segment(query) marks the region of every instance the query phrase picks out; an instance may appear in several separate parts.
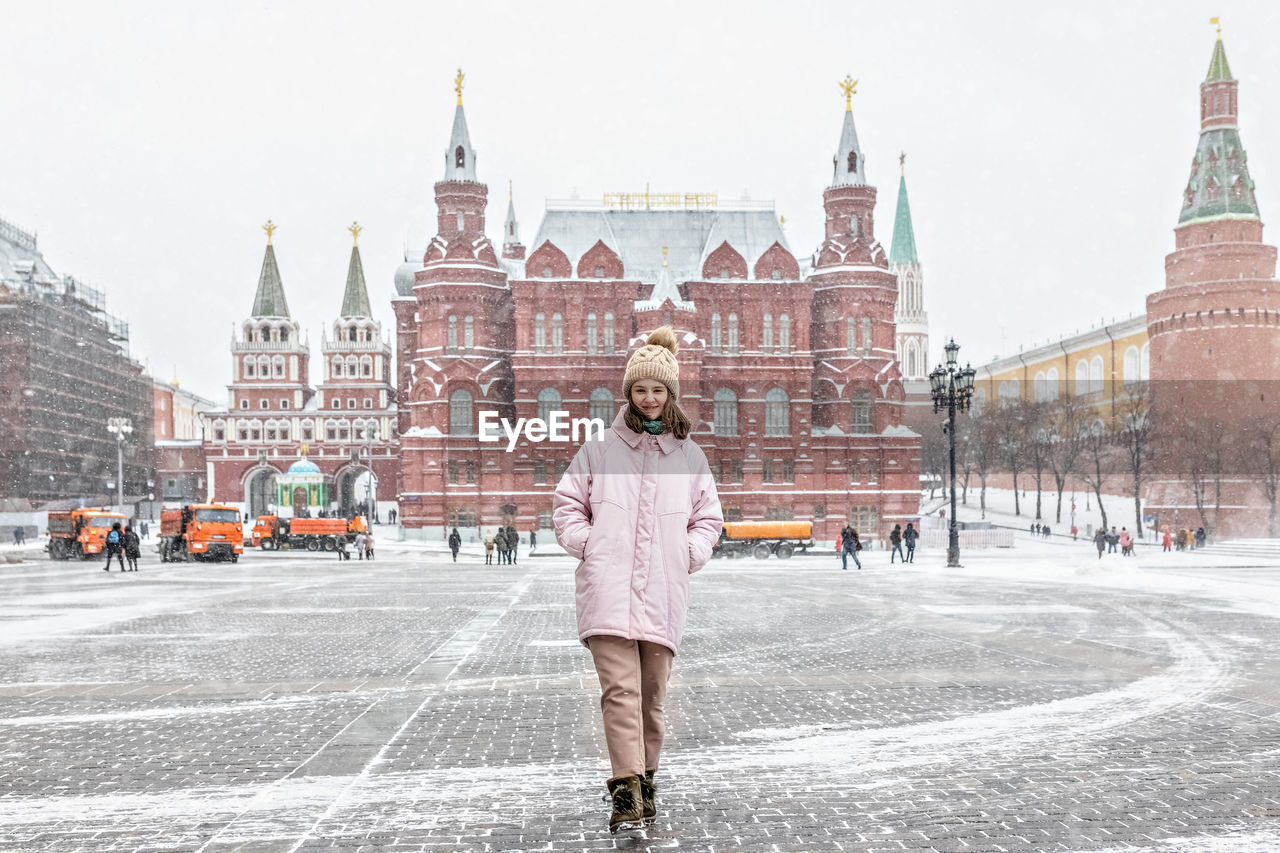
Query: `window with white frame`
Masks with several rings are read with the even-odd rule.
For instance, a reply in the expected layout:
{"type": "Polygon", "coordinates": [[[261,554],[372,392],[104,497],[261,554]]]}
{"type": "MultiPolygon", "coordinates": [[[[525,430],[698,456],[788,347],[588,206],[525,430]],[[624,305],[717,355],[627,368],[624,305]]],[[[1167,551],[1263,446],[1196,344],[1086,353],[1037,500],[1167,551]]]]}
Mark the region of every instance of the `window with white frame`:
{"type": "Polygon", "coordinates": [[[537,399],[537,416],[545,422],[550,420],[551,411],[560,409],[561,405],[561,397],[558,391],[553,388],[545,388],[539,392],[537,399]]]}
{"type": "Polygon", "coordinates": [[[605,388],[597,388],[591,393],[589,407],[589,418],[601,420],[608,426],[614,415],[614,397],[612,392],[605,388]]]}
{"type": "Polygon", "coordinates": [[[474,347],[474,317],[469,315],[465,317],[464,324],[464,332],[463,345],[464,351],[469,353],[474,347]]]}
{"type": "Polygon", "coordinates": [[[779,388],[773,388],[766,394],[765,403],[765,436],[784,436],[789,435],[789,398],[785,391],[779,388]]]}
{"type": "Polygon", "coordinates": [[[728,350],[730,354],[735,355],[739,354],[739,334],[738,315],[735,313],[731,313],[728,318],[728,350]]]}
{"type": "Polygon", "coordinates": [[[778,339],[779,349],[782,355],[789,355],[791,351],[790,332],[790,320],[788,314],[782,314],[779,319],[778,339]]]}
{"type": "Polygon", "coordinates": [[[564,349],[564,334],[563,319],[561,313],[554,313],[552,319],[552,352],[556,354],[562,353],[564,349]]]}
{"type": "Polygon", "coordinates": [[[458,330],[457,317],[454,315],[449,315],[447,322],[447,329],[446,350],[451,353],[456,352],[458,348],[458,330]]]}
{"type": "Polygon", "coordinates": [[[605,354],[614,354],[615,350],[615,341],[614,316],[611,312],[605,313],[603,330],[604,344],[603,346],[605,354]]]}
{"type": "Polygon", "coordinates": [[[851,420],[852,432],[856,434],[869,434],[873,432],[872,419],[872,396],[870,391],[864,390],[854,391],[852,398],[852,416],[851,420]]]}
{"type": "Polygon", "coordinates": [[[597,319],[595,313],[588,313],[586,320],[586,351],[588,355],[595,355],[597,352],[597,319]]]}
{"type": "Polygon", "coordinates": [[[763,318],[762,337],[761,351],[765,354],[772,354],[773,350],[773,319],[771,314],[765,314],[763,318]]]}
{"type": "Polygon", "coordinates": [[[546,337],[545,314],[539,313],[535,315],[534,332],[534,352],[541,353],[545,351],[546,343],[546,337]]]}
{"type": "Polygon", "coordinates": [[[713,354],[721,354],[722,340],[721,315],[718,313],[713,313],[711,319],[711,332],[710,349],[713,354]]]}
{"type": "Polygon", "coordinates": [[[473,399],[472,395],[466,389],[458,389],[451,394],[449,406],[450,416],[450,435],[461,436],[472,435],[474,430],[473,399]]]}
{"type": "Polygon", "coordinates": [[[738,432],[738,401],[736,395],[730,388],[719,388],[714,395],[714,408],[713,412],[714,434],[718,436],[736,436],[738,432]]]}

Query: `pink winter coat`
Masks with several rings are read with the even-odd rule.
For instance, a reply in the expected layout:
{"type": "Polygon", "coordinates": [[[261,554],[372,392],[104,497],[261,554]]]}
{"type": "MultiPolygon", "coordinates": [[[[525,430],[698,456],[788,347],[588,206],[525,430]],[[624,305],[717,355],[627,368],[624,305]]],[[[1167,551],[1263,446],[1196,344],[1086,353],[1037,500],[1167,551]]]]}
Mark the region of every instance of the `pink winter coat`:
{"type": "Polygon", "coordinates": [[[706,565],[724,524],[716,488],[704,453],[693,441],[677,439],[667,432],[657,436],[632,431],[623,421],[624,406],[602,440],[588,442],[579,450],[556,489],[552,512],[557,543],[580,561],[575,574],[579,640],[600,634],[660,643],[677,652],[685,629],[689,591],[689,575],[706,565]]]}

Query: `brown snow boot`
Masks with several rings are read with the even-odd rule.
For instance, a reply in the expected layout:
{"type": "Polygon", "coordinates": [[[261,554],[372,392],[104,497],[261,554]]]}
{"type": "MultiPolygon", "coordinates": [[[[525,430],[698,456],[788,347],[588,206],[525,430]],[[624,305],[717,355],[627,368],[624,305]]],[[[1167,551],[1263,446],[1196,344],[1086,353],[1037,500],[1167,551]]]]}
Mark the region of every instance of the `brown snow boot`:
{"type": "Polygon", "coordinates": [[[619,827],[628,823],[640,824],[642,817],[641,776],[629,776],[609,780],[607,785],[612,805],[612,811],[609,824],[611,833],[616,833],[619,827]]]}
{"type": "Polygon", "coordinates": [[[656,794],[657,788],[654,780],[655,770],[647,770],[640,780],[643,819],[647,823],[653,823],[656,819],[657,814],[656,803],[656,794]]]}

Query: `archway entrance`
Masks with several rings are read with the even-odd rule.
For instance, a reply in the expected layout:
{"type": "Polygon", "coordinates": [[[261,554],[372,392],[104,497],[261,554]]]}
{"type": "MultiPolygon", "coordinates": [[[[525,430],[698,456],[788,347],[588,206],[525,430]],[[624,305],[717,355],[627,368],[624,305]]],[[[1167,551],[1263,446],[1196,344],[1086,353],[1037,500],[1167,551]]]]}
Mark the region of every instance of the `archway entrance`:
{"type": "Polygon", "coordinates": [[[308,497],[306,488],[300,486],[293,489],[292,497],[293,517],[298,518],[304,518],[308,517],[308,497]]]}
{"type": "Polygon", "coordinates": [[[263,469],[251,476],[246,491],[246,497],[247,513],[251,519],[271,512],[276,500],[276,476],[277,472],[271,469],[263,469]]]}
{"type": "Polygon", "coordinates": [[[378,481],[369,467],[353,465],[344,470],[338,477],[337,485],[338,511],[340,516],[347,517],[360,514],[372,519],[376,516],[376,504],[378,497],[378,481]]]}

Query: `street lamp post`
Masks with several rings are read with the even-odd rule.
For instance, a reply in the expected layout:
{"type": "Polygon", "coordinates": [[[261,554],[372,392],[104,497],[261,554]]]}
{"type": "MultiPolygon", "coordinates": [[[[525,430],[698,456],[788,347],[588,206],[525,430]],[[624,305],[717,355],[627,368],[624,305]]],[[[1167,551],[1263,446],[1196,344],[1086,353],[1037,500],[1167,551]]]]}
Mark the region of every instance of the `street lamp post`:
{"type": "Polygon", "coordinates": [[[945,407],[949,417],[943,428],[949,437],[950,467],[950,495],[951,511],[947,560],[947,567],[959,567],[959,545],[956,490],[956,412],[968,410],[971,401],[975,371],[970,365],[959,370],[957,359],[959,347],[952,338],[945,346],[946,363],[935,368],[929,375],[935,414],[945,407]]]}
{"type": "Polygon", "coordinates": [[[131,418],[109,418],[107,430],[115,436],[117,443],[118,469],[117,484],[117,507],[122,510],[124,505],[123,498],[123,444],[127,435],[132,432],[131,418]]]}

